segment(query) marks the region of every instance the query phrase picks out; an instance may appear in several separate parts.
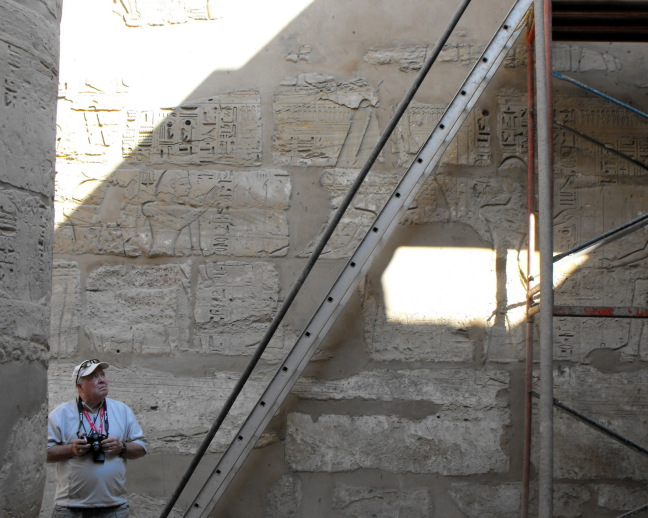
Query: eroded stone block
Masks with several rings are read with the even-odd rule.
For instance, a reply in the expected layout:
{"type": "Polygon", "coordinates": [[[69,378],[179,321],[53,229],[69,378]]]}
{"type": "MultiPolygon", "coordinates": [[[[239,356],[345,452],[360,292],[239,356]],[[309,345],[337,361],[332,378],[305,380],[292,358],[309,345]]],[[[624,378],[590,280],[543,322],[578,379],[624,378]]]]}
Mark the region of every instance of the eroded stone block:
{"type": "Polygon", "coordinates": [[[86,301],[86,314],[85,329],[89,337],[92,349],[97,352],[122,352],[142,354],[166,353],[189,348],[189,327],[191,319],[190,290],[189,286],[190,272],[188,267],[179,265],[146,266],[102,266],[90,273],[87,278],[85,295],[86,301]]]}
{"type": "Polygon", "coordinates": [[[284,475],[278,482],[273,485],[268,494],[266,512],[267,518],[287,518],[299,516],[299,508],[301,500],[301,483],[298,478],[290,475],[284,475]]]}
{"type": "Polygon", "coordinates": [[[392,489],[378,489],[366,487],[343,485],[337,485],[334,492],[333,508],[342,515],[354,517],[361,516],[389,516],[426,518],[431,516],[432,504],[428,490],[424,488],[392,489]]]}
{"type": "Polygon", "coordinates": [[[508,470],[508,459],[500,444],[504,429],[510,422],[509,410],[501,409],[482,410],[458,409],[454,411],[444,411],[420,420],[411,420],[390,416],[379,416],[320,415],[317,419],[305,414],[293,413],[288,416],[288,431],[286,439],[286,460],[291,469],[298,471],[352,471],[358,469],[378,469],[390,472],[435,473],[448,476],[464,476],[478,474],[502,472],[508,470]]]}
{"type": "Polygon", "coordinates": [[[429,401],[440,405],[480,408],[505,407],[505,402],[498,400],[497,396],[500,391],[508,388],[509,373],[501,370],[477,371],[466,369],[446,369],[436,370],[420,369],[418,370],[381,370],[365,372],[342,380],[320,381],[310,378],[299,378],[292,392],[303,399],[330,400],[361,399],[387,401],[405,400],[410,401],[429,401]]]}
{"type": "Polygon", "coordinates": [[[370,143],[377,141],[379,135],[375,111],[378,101],[376,93],[362,79],[351,83],[338,83],[332,77],[309,74],[284,83],[292,88],[283,88],[275,97],[273,106],[274,112],[275,131],[273,135],[273,160],[275,164],[285,166],[352,167],[362,167],[372,150],[370,143]]]}
{"type": "MultiPolygon", "coordinates": [[[[223,262],[203,264],[199,268],[199,274],[196,290],[194,313],[195,324],[194,339],[195,347],[203,352],[230,355],[252,355],[265,334],[273,318],[278,304],[279,290],[279,278],[275,266],[270,263],[251,263],[223,262]]],[[[284,349],[285,329],[280,327],[266,353],[276,360],[284,349]]]]}
{"type": "Polygon", "coordinates": [[[449,494],[466,518],[514,518],[519,516],[521,484],[517,483],[508,483],[493,485],[470,483],[455,483],[450,486],[449,494]]]}

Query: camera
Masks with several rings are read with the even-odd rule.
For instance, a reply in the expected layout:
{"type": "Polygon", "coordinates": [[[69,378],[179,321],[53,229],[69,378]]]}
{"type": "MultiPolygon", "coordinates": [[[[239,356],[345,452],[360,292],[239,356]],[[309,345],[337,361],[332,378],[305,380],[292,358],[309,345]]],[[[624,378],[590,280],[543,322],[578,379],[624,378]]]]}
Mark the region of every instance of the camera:
{"type": "Polygon", "coordinates": [[[105,454],[102,447],[101,442],[108,437],[93,430],[88,434],[87,434],[85,438],[88,443],[91,446],[90,450],[93,455],[93,461],[97,463],[103,463],[105,460],[105,454]]]}

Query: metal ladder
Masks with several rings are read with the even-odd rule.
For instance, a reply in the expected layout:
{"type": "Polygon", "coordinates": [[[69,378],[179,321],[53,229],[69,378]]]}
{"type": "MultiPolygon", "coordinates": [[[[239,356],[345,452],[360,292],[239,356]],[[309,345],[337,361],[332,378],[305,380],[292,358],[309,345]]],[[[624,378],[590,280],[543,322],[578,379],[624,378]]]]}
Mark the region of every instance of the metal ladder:
{"type": "Polygon", "coordinates": [[[441,119],[405,174],[378,216],[275,375],[185,514],[185,518],[206,518],[214,508],[252,449],[304,370],[310,359],[332,326],[348,300],[397,226],[425,181],[438,164],[442,156],[463,122],[504,59],[523,27],[526,14],[534,0],[517,0],[488,46],[449,105],[441,119]]]}

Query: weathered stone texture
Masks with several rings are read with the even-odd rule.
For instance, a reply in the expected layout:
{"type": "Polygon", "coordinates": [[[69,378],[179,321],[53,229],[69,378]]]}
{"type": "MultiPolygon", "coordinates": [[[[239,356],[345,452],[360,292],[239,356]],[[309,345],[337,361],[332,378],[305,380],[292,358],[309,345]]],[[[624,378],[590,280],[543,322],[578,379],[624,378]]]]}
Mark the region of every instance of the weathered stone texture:
{"type": "Polygon", "coordinates": [[[414,488],[398,490],[390,489],[378,489],[363,487],[341,485],[336,487],[334,492],[333,509],[345,516],[355,517],[364,516],[397,516],[403,518],[425,518],[431,516],[432,502],[427,489],[421,488],[414,488]]]}
{"type": "Polygon", "coordinates": [[[50,311],[52,245],[56,95],[58,74],[60,2],[53,0],[34,2],[0,1],[0,395],[0,517],[30,518],[38,514],[44,483],[44,450],[46,442],[45,427],[47,403],[47,371],[50,311]]]}
{"type": "Polygon", "coordinates": [[[517,483],[509,483],[497,485],[492,485],[465,483],[456,483],[451,485],[449,493],[466,518],[514,518],[519,516],[521,484],[517,483]]]}
{"type": "Polygon", "coordinates": [[[82,315],[80,285],[80,279],[81,273],[77,263],[66,261],[56,261],[53,266],[52,279],[52,303],[50,331],[50,351],[53,356],[59,358],[69,356],[77,352],[80,328],[82,320],[82,315]]]}
{"type": "MultiPolygon", "coordinates": [[[[603,373],[589,366],[576,366],[559,371],[555,377],[555,396],[570,407],[639,444],[645,442],[643,431],[647,420],[646,402],[643,396],[643,389],[646,385],[648,373],[644,371],[603,373]]],[[[588,427],[565,412],[556,412],[555,429],[556,460],[555,469],[556,477],[567,479],[621,479],[645,481],[648,460],[627,447],[588,427]]]]}
{"type": "MultiPolygon", "coordinates": [[[[230,355],[250,355],[264,336],[278,306],[279,279],[275,267],[269,263],[247,263],[225,262],[207,264],[199,268],[199,276],[196,288],[196,300],[194,313],[195,325],[194,346],[203,352],[230,355]]],[[[280,329],[269,348],[269,353],[280,357],[283,350],[283,339],[284,329],[280,329]]]]}
{"type": "Polygon", "coordinates": [[[261,257],[285,255],[289,242],[286,212],[289,206],[291,183],[286,173],[275,170],[254,171],[174,170],[123,170],[107,178],[70,174],[58,180],[63,193],[59,199],[59,224],[56,252],[61,253],[85,253],[136,256],[159,256],[224,255],[261,257]]]}
{"type": "Polygon", "coordinates": [[[268,518],[289,518],[299,516],[299,509],[301,498],[301,483],[297,477],[285,475],[278,482],[273,485],[268,494],[268,499],[265,516],[268,518]]]}
{"type": "Polygon", "coordinates": [[[47,407],[42,405],[39,412],[21,418],[6,437],[5,454],[0,460],[0,508],[0,515],[8,517],[30,517],[37,516],[40,507],[45,479],[44,464],[38,461],[42,456],[46,444],[46,440],[41,424],[46,421],[47,407]],[[29,444],[29,449],[24,445],[29,444]]]}
{"type": "Polygon", "coordinates": [[[476,371],[462,368],[433,370],[429,369],[405,370],[381,370],[366,372],[341,380],[320,381],[309,378],[300,379],[292,391],[301,398],[323,400],[363,399],[385,401],[427,401],[456,408],[461,407],[469,407],[475,409],[482,409],[505,406],[504,402],[498,399],[498,393],[508,388],[508,372],[499,370],[476,371]]]}
{"type": "Polygon", "coordinates": [[[436,473],[447,476],[468,475],[504,472],[508,467],[508,459],[500,444],[504,429],[509,423],[509,413],[506,409],[481,410],[465,409],[461,411],[444,411],[421,420],[413,420],[391,416],[356,416],[324,414],[315,419],[305,414],[293,413],[288,416],[288,434],[286,440],[286,459],[291,469],[298,471],[351,471],[361,469],[378,469],[390,472],[436,473]]]}

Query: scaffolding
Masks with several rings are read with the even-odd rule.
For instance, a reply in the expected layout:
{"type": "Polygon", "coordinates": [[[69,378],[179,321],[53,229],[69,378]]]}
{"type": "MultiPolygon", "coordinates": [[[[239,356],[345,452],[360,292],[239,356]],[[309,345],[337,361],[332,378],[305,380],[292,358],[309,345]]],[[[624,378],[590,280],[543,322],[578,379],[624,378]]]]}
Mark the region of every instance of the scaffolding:
{"type": "MultiPolygon", "coordinates": [[[[456,95],[432,133],[307,326],[186,513],[185,518],[208,516],[291,389],[351,295],[407,209],[422,185],[439,162],[445,150],[526,24],[529,153],[528,158],[528,256],[527,271],[524,451],[520,513],[523,518],[528,517],[531,455],[531,430],[533,399],[538,399],[539,434],[538,497],[540,518],[550,518],[553,514],[553,425],[554,407],[559,409],[639,453],[648,455],[647,449],[553,397],[554,373],[553,320],[555,316],[581,317],[648,318],[648,307],[615,307],[555,306],[554,301],[553,264],[565,258],[606,244],[648,225],[648,213],[561,254],[553,255],[553,130],[556,125],[566,131],[579,131],[556,123],[553,116],[552,79],[566,80],[635,112],[639,111],[572,79],[552,72],[551,41],[645,41],[648,22],[648,2],[618,2],[517,0],[488,47],[456,95]],[[533,331],[537,313],[539,334],[540,392],[533,391],[533,331]],[[540,285],[533,286],[531,258],[536,252],[535,234],[539,235],[540,285]],[[533,186],[538,183],[537,197],[533,186]]],[[[162,513],[161,518],[168,516],[237,398],[351,202],[471,0],[462,0],[460,5],[343,201],[269,328],[162,513]]],[[[619,517],[631,516],[648,509],[648,504],[619,517]]],[[[646,165],[622,155],[645,169],[646,165]]],[[[604,146],[609,152],[619,152],[604,146]]]]}

